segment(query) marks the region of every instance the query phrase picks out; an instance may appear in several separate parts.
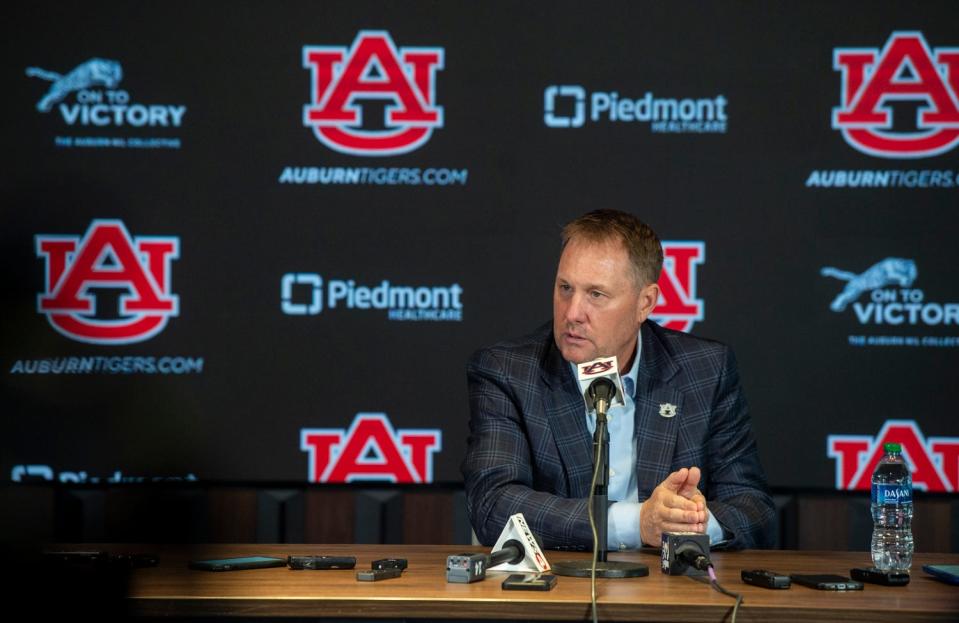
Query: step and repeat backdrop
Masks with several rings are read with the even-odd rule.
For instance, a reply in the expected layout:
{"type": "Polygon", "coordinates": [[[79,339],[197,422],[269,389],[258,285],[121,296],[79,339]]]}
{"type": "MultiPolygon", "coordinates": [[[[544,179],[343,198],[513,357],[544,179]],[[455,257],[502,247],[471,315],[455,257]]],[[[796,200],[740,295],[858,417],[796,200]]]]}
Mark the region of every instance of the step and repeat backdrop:
{"type": "Polygon", "coordinates": [[[231,2],[22,3],[4,9],[0,250],[4,267],[0,337],[0,477],[13,481],[134,482],[159,480],[456,483],[467,437],[466,359],[477,348],[530,331],[548,319],[561,225],[589,209],[616,208],[636,213],[661,234],[666,258],[657,323],[726,342],[735,347],[769,483],[778,488],[864,489],[884,441],[902,442],[919,489],[951,493],[959,488],[959,244],[959,9],[955,2],[231,2]]]}

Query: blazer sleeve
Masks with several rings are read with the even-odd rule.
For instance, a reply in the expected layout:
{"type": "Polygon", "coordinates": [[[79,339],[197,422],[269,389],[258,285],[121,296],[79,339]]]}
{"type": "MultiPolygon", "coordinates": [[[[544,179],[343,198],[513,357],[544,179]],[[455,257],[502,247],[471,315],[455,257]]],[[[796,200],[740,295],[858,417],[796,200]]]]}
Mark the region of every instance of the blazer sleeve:
{"type": "MultiPolygon", "coordinates": [[[[556,479],[538,477],[532,462],[535,457],[539,464],[552,461],[550,468],[559,473],[563,470],[557,456],[532,448],[524,408],[531,408],[541,394],[534,381],[525,381],[509,378],[504,363],[512,354],[483,350],[473,355],[467,367],[470,413],[468,447],[462,466],[470,521],[479,540],[486,545],[493,545],[511,515],[520,512],[546,548],[585,548],[593,539],[588,519],[586,499],[567,499],[557,487],[556,479]]],[[[530,376],[538,380],[538,373],[530,376]]]]}
{"type": "Polygon", "coordinates": [[[771,547],[776,541],[776,515],[774,505],[768,493],[764,471],[761,466],[746,401],[740,383],[735,357],[730,347],[724,347],[725,355],[713,404],[706,456],[708,463],[705,473],[708,478],[704,492],[709,510],[731,536],[726,546],[733,549],[771,547]]]}

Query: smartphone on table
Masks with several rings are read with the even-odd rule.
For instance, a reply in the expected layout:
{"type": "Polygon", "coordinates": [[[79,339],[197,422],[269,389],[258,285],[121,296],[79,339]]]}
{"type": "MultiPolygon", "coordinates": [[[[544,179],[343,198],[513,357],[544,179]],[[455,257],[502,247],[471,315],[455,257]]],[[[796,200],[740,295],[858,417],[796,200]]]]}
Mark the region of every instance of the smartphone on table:
{"type": "Polygon", "coordinates": [[[257,556],[250,556],[248,557],[240,557],[217,559],[190,561],[188,567],[197,570],[216,571],[228,571],[277,567],[286,567],[287,561],[281,558],[257,556]]]}
{"type": "Polygon", "coordinates": [[[863,586],[862,582],[856,581],[844,576],[829,574],[794,574],[789,577],[793,583],[820,590],[835,590],[839,591],[850,590],[862,590],[863,586]]]}

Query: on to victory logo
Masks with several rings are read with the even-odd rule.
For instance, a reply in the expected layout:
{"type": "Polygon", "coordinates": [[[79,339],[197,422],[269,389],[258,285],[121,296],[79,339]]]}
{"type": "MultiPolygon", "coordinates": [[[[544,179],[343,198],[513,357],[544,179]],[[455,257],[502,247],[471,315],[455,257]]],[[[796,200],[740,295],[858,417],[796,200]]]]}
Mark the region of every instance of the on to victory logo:
{"type": "Polygon", "coordinates": [[[444,48],[406,47],[397,49],[390,35],[385,31],[364,30],[359,32],[351,47],[303,46],[303,67],[311,70],[311,103],[304,107],[303,125],[311,127],[319,140],[328,147],[342,153],[366,156],[385,156],[406,153],[416,149],[428,141],[434,128],[443,128],[443,108],[436,105],[435,80],[436,72],[444,67],[444,48]],[[375,118],[383,102],[382,119],[375,118]]]}
{"type": "Polygon", "coordinates": [[[654,321],[664,327],[686,332],[691,330],[695,322],[704,319],[704,302],[696,297],[696,267],[705,261],[705,243],[701,241],[664,241],[662,244],[664,256],[663,269],[658,283],[660,290],[660,298],[650,317],[654,321]]]}
{"type": "Polygon", "coordinates": [[[939,155],[954,148],[959,142],[959,48],[938,48],[931,50],[921,32],[911,31],[894,31],[883,49],[867,48],[838,48],[834,50],[834,69],[841,72],[841,105],[833,110],[832,127],[841,131],[848,144],[868,155],[890,158],[918,158],[939,155]],[[913,128],[894,129],[892,102],[907,101],[919,102],[913,128]]]}
{"type": "Polygon", "coordinates": [[[356,415],[349,429],[302,429],[300,447],[309,454],[309,482],[342,483],[364,480],[387,481],[395,483],[428,483],[433,481],[433,454],[441,450],[442,431],[438,429],[394,429],[385,413],[361,413],[356,415]]]}
{"type": "Polygon", "coordinates": [[[171,292],[171,262],[179,257],[179,238],[148,236],[132,238],[120,220],[94,220],[83,237],[41,234],[35,237],[37,256],[46,259],[44,290],[38,297],[38,312],[46,315],[52,326],[62,334],[77,341],[100,344],[126,344],[147,340],[162,331],[170,317],[178,315],[178,297],[171,292]],[[115,310],[102,302],[110,299],[111,292],[116,303],[115,310]]]}
{"type": "Polygon", "coordinates": [[[922,289],[912,287],[919,275],[916,261],[906,258],[888,257],[876,263],[860,274],[831,267],[824,267],[819,271],[822,276],[835,278],[845,282],[843,289],[832,301],[829,309],[839,314],[851,306],[856,318],[860,324],[930,326],[959,325],[959,303],[942,303],[926,300],[922,289]],[[863,302],[858,300],[867,292],[870,300],[863,302]]]}
{"type": "Polygon", "coordinates": [[[92,58],[64,74],[37,67],[27,67],[26,76],[51,82],[49,89],[36,104],[38,112],[51,113],[56,107],[67,126],[85,126],[180,127],[187,108],[183,105],[144,104],[133,102],[129,92],[118,88],[125,75],[121,65],[117,60],[92,58]],[[71,95],[75,98],[74,102],[67,101],[71,95]]]}
{"type": "Polygon", "coordinates": [[[903,454],[912,473],[913,486],[917,489],[932,492],[959,492],[959,437],[931,437],[925,440],[917,423],[913,420],[887,420],[876,437],[865,435],[828,435],[827,440],[827,455],[836,460],[836,490],[870,490],[871,477],[884,452],[883,447],[885,443],[899,443],[902,447],[903,454]]]}

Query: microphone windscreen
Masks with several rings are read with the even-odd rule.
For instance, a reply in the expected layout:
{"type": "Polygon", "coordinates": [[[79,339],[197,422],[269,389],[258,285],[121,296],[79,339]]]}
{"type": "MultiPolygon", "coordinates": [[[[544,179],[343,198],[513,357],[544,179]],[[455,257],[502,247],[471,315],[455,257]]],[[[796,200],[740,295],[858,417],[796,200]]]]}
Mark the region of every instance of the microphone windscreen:
{"type": "Polygon", "coordinates": [[[591,404],[595,407],[595,404],[600,400],[604,400],[608,403],[611,403],[617,392],[615,384],[608,377],[601,377],[593,380],[587,391],[587,395],[591,404]]]}

